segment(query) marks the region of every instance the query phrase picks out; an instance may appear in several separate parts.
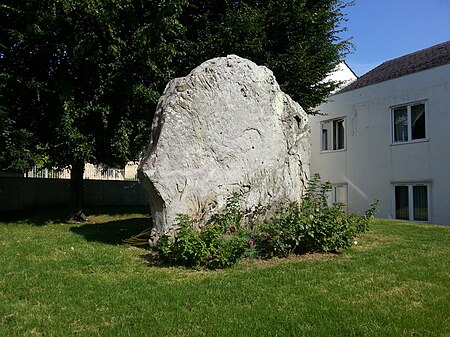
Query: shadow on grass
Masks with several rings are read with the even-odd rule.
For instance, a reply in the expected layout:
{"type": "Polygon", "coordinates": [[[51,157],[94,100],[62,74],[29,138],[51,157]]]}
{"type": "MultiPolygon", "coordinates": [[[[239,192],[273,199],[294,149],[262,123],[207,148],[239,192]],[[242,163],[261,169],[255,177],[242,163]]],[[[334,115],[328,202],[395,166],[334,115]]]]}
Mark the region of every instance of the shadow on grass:
{"type": "MultiPolygon", "coordinates": [[[[67,223],[66,221],[69,215],[69,212],[66,207],[56,207],[54,208],[38,208],[16,211],[4,211],[0,212],[0,222],[12,222],[10,223],[18,222],[36,226],[43,226],[49,223],[67,223]]],[[[84,212],[87,217],[95,215],[108,215],[112,216],[116,215],[133,214],[149,214],[150,210],[148,206],[117,206],[113,207],[85,207],[84,212]]]]}
{"type": "Polygon", "coordinates": [[[91,241],[114,245],[123,244],[123,240],[127,239],[140,233],[152,226],[151,218],[131,218],[129,219],[112,221],[103,223],[86,223],[71,227],[70,231],[84,237],[87,241],[91,241]]]}
{"type": "Polygon", "coordinates": [[[84,208],[86,216],[95,215],[109,215],[113,216],[113,215],[140,214],[149,214],[150,210],[149,206],[116,206],[112,207],[88,207],[84,208]]]}
{"type": "Polygon", "coordinates": [[[30,209],[18,211],[14,211],[0,212],[0,221],[2,222],[27,224],[35,226],[43,226],[49,223],[63,222],[68,213],[65,208],[41,208],[37,209],[30,209]]]}
{"type": "MultiPolygon", "coordinates": [[[[184,266],[180,264],[171,263],[164,261],[160,258],[156,249],[148,249],[143,253],[138,255],[144,262],[148,267],[164,269],[174,269],[188,273],[209,272],[216,272],[224,269],[219,268],[215,269],[210,269],[204,266],[184,266]]],[[[134,249],[140,249],[135,247],[134,249]]]]}

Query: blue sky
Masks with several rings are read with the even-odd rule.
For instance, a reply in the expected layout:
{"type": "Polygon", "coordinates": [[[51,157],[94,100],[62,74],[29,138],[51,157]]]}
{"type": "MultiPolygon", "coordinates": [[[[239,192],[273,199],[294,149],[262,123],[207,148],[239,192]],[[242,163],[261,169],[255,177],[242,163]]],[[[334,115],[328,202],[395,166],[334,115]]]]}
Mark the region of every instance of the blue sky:
{"type": "Polygon", "coordinates": [[[344,38],[352,37],[352,41],[356,49],[354,53],[347,56],[346,61],[356,74],[360,76],[385,61],[450,40],[450,0],[356,0],[356,4],[344,10],[349,21],[344,24],[349,30],[340,35],[344,38]]]}

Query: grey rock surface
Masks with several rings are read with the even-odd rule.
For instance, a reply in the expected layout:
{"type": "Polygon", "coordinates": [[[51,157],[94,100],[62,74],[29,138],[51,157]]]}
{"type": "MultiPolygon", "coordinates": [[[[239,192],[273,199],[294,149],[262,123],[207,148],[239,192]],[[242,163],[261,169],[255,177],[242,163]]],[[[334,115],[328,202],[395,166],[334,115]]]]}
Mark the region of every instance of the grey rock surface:
{"type": "Polygon", "coordinates": [[[243,210],[247,218],[264,215],[272,208],[282,203],[301,200],[309,174],[310,132],[306,114],[299,104],[281,91],[272,72],[266,68],[234,55],[212,59],[203,63],[185,77],[175,79],[169,82],[158,104],[151,132],[151,138],[148,150],[138,169],[138,176],[148,196],[154,223],[153,240],[157,240],[158,236],[175,228],[177,214],[188,214],[202,224],[225,206],[227,198],[234,192],[239,192],[243,210]]]}

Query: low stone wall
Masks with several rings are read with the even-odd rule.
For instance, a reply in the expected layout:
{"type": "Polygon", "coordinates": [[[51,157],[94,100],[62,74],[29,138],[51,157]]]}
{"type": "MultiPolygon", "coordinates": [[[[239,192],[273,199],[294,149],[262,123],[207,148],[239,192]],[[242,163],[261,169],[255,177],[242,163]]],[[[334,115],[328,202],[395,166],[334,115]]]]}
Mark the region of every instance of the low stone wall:
{"type": "MultiPolygon", "coordinates": [[[[63,206],[68,204],[69,190],[69,180],[65,179],[48,179],[13,177],[0,177],[0,211],[14,211],[40,207],[44,207],[63,206]]],[[[148,204],[145,194],[139,182],[133,181],[85,180],[85,202],[86,206],[139,206],[148,204]]]]}

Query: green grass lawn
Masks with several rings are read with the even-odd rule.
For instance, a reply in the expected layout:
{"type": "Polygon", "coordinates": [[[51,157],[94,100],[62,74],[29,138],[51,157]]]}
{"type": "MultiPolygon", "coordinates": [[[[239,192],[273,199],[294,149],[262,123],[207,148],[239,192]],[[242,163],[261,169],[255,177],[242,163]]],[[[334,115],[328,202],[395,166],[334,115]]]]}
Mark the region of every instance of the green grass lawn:
{"type": "Polygon", "coordinates": [[[332,336],[450,336],[450,228],[381,220],[375,221],[370,229],[350,250],[337,254],[316,254],[282,260],[260,261],[244,261],[231,269],[216,271],[193,271],[180,268],[161,267],[146,261],[148,251],[122,244],[122,240],[150,227],[150,219],[141,213],[97,214],[89,216],[89,224],[62,224],[54,220],[54,214],[0,223],[0,336],[332,336]]]}

